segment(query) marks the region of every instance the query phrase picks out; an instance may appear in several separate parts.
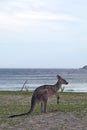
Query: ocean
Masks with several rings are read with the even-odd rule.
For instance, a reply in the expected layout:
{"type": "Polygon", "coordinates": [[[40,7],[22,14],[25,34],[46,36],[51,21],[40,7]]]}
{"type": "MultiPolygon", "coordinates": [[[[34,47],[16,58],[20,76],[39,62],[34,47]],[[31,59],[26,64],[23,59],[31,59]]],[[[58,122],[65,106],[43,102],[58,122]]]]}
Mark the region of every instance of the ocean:
{"type": "Polygon", "coordinates": [[[1,90],[5,91],[3,90],[16,91],[21,91],[22,87],[23,89],[24,90],[28,89],[30,91],[36,90],[34,89],[40,86],[40,85],[49,84],[55,84],[57,82],[57,78],[56,75],[59,75],[67,80],[70,83],[67,85],[63,85],[64,89],[64,91],[68,91],[81,92],[87,92],[87,69],[0,69],[0,92],[1,90]],[[27,80],[27,81],[24,88],[23,87],[23,85],[26,80],[27,80]]]}

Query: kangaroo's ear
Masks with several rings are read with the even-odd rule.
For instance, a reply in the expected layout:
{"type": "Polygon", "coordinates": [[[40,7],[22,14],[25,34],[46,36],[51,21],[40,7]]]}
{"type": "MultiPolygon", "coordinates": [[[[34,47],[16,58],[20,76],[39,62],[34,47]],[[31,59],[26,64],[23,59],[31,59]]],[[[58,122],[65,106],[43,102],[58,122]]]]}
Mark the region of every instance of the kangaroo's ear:
{"type": "Polygon", "coordinates": [[[58,75],[57,74],[57,79],[60,79],[62,77],[58,75]]]}

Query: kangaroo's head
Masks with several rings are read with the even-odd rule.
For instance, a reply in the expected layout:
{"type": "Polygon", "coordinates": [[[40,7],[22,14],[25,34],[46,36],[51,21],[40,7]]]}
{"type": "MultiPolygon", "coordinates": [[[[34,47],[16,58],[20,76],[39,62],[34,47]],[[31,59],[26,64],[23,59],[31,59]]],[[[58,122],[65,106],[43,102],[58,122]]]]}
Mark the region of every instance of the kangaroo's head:
{"type": "Polygon", "coordinates": [[[67,85],[68,83],[66,80],[61,77],[62,76],[57,75],[58,82],[61,84],[63,84],[67,85]]]}

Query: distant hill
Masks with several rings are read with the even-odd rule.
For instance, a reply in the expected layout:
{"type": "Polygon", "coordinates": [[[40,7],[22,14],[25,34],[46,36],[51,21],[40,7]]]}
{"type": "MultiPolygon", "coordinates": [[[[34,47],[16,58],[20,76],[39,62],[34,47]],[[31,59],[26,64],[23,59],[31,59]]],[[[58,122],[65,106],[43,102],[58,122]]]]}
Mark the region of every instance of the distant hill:
{"type": "Polygon", "coordinates": [[[81,68],[83,69],[87,69],[87,65],[86,65],[81,68]]]}

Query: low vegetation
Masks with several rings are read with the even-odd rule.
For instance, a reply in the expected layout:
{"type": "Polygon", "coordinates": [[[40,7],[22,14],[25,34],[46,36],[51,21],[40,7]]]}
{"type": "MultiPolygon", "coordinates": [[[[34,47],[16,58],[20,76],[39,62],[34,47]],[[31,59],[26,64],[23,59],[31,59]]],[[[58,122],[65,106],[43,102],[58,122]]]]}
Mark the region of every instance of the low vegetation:
{"type": "MultiPolygon", "coordinates": [[[[8,119],[8,116],[15,114],[23,113],[28,111],[30,107],[30,104],[32,92],[24,92],[8,91],[0,91],[0,125],[1,127],[4,123],[8,124],[6,126],[6,130],[7,130],[7,126],[14,126],[18,124],[18,123],[22,123],[20,122],[24,120],[22,119],[28,118],[35,117],[33,116],[41,115],[40,109],[40,105],[36,105],[36,107],[34,113],[30,115],[16,118],[14,119],[8,119]]],[[[65,113],[70,112],[76,112],[79,117],[82,118],[87,112],[87,93],[81,93],[65,92],[60,92],[60,102],[58,105],[56,102],[56,97],[54,96],[50,98],[49,97],[48,104],[48,113],[54,112],[52,113],[61,112],[65,113]]],[[[5,130],[5,126],[4,129],[5,130]]]]}

